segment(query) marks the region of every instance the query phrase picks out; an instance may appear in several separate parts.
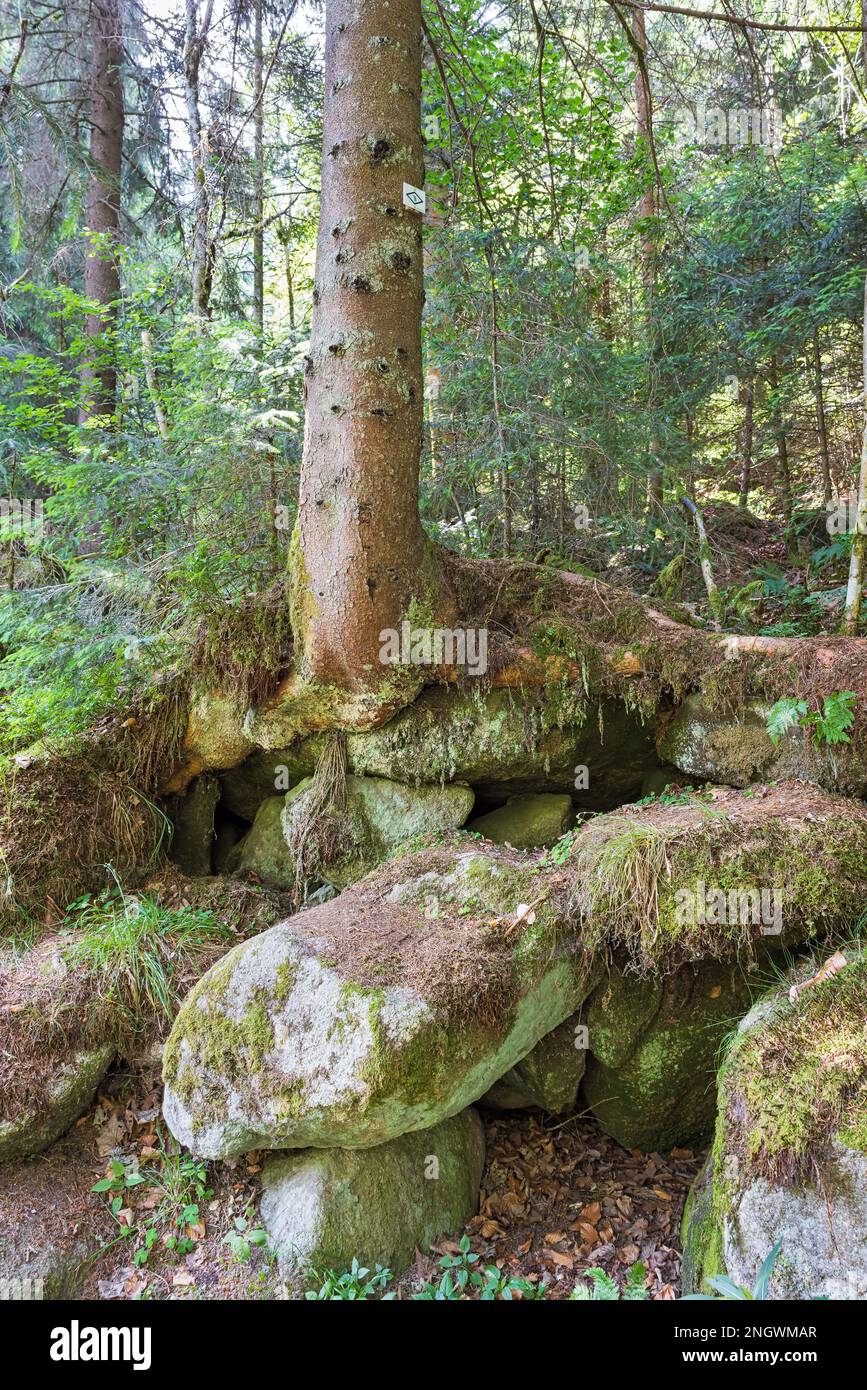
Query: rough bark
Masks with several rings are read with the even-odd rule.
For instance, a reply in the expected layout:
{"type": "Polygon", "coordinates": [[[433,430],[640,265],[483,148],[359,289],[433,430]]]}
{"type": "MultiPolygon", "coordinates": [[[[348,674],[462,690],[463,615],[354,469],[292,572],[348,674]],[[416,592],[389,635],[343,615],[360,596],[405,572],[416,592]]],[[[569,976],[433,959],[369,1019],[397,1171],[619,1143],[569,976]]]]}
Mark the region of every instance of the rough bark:
{"type": "Polygon", "coordinates": [[[382,684],[390,668],[380,665],[381,630],[397,628],[421,589],[426,546],[418,514],[418,476],[423,423],[423,395],[420,321],[423,298],[421,215],[403,204],[403,183],[420,188],[425,174],[420,123],[421,37],[420,0],[371,0],[360,9],[348,0],[329,0],[326,12],[325,99],[322,198],[316,260],[313,321],[305,384],[306,414],[297,535],[293,563],[293,627],[303,651],[303,677],[348,691],[367,691],[382,684]]]}
{"type": "Polygon", "coordinates": [[[84,271],[84,295],[100,307],[86,314],[84,330],[89,346],[82,368],[83,398],[80,413],[82,423],[93,416],[112,415],[115,406],[116,366],[112,338],[120,290],[120,271],[118,258],[124,111],[122,76],[123,48],[119,0],[94,0],[92,11],[92,51],[90,89],[90,156],[92,164],[88,190],[86,220],[89,239],[84,271]]]}

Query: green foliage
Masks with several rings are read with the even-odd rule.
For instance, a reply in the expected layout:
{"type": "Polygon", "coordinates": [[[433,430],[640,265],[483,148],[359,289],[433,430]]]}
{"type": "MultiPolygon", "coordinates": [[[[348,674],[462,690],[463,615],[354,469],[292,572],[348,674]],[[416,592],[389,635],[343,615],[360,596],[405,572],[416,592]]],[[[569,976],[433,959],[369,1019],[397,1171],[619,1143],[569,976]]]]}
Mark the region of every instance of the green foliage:
{"type": "Polygon", "coordinates": [[[194,1250],[195,1242],[189,1232],[200,1224],[202,1204],[210,1200],[214,1194],[207,1184],[207,1168],[201,1161],[161,1142],[156,1161],[142,1166],[134,1160],[111,1159],[109,1176],[92,1185],[91,1192],[106,1195],[112,1216],[118,1223],[120,1238],[134,1243],[133,1264],[138,1268],[147,1264],[156,1249],[166,1251],[179,1259],[194,1250]],[[141,1215],[130,1204],[143,1198],[141,1215]]]}
{"type": "Polygon", "coordinates": [[[250,1226],[250,1212],[245,1216],[238,1216],[234,1218],[233,1228],[224,1238],[224,1243],[228,1248],[234,1260],[239,1263],[247,1263],[250,1259],[254,1248],[266,1247],[268,1243],[267,1233],[262,1227],[250,1226]]]}
{"type": "Polygon", "coordinates": [[[187,908],[167,909],[149,896],[127,896],[118,888],[95,897],[90,894],[69,904],[62,934],[70,938],[63,951],[70,966],[90,973],[99,996],[109,1006],[117,1033],[129,1041],[172,1021],[178,1004],[177,988],[184,974],[202,960],[203,954],[233,940],[231,927],[208,911],[187,908]]]}
{"type": "Polygon", "coordinates": [[[752,1288],[744,1285],[738,1285],[727,1276],[723,1275],[710,1278],[707,1282],[714,1289],[714,1294],[700,1294],[686,1295],[682,1301],[744,1301],[765,1300],[768,1296],[768,1289],[775,1265],[784,1243],[779,1239],[771,1249],[762,1264],[752,1288]]]}
{"type": "Polygon", "coordinates": [[[586,1277],[591,1281],[589,1285],[585,1283],[577,1284],[570,1295],[570,1300],[585,1301],[646,1301],[648,1294],[645,1285],[646,1272],[643,1263],[637,1262],[630,1267],[622,1292],[614,1279],[599,1267],[586,1270],[586,1277]]]}
{"type": "Polygon", "coordinates": [[[854,723],[857,694],[851,691],[837,691],[824,698],[821,710],[810,711],[806,700],[787,697],[776,701],[767,715],[767,729],[772,742],[776,745],[791,730],[802,727],[809,729],[815,744],[833,745],[851,742],[849,731],[854,723]]]}
{"type": "Polygon", "coordinates": [[[305,1298],[312,1301],[359,1301],[371,1299],[392,1300],[395,1296],[393,1292],[387,1291],[387,1286],[392,1278],[391,1270],[377,1264],[373,1273],[354,1258],[349,1270],[339,1273],[331,1268],[316,1278],[320,1280],[318,1287],[306,1291],[305,1298]]]}

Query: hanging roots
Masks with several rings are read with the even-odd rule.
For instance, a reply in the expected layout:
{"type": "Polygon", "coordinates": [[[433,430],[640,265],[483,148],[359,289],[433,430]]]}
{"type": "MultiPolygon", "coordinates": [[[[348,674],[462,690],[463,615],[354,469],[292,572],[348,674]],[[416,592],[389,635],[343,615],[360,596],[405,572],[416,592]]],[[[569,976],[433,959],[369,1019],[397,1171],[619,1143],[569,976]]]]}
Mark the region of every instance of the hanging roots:
{"type": "Polygon", "coordinates": [[[293,865],[294,893],[297,902],[303,899],[311,882],[320,876],[320,868],[337,857],[347,838],[347,802],[346,787],[347,765],[346,737],[342,731],[334,731],[319,757],[309,788],[302,795],[298,814],[294,815],[287,838],[293,865]]]}

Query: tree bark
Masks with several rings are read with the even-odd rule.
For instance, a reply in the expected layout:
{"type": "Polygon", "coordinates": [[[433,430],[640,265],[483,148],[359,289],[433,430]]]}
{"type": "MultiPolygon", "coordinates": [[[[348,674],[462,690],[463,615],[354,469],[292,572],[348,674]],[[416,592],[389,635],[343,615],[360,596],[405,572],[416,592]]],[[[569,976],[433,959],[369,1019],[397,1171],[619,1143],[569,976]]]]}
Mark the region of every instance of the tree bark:
{"type": "MultiPolygon", "coordinates": [[[[636,50],[641,53],[642,61],[637,67],[635,82],[636,126],[636,147],[645,157],[648,181],[639,202],[639,215],[642,221],[653,218],[657,211],[654,175],[650,156],[652,108],[650,89],[646,71],[647,45],[644,12],[636,9],[632,11],[632,32],[636,50]]],[[[648,226],[641,232],[641,256],[644,299],[645,322],[650,344],[651,367],[657,353],[657,328],[655,312],[656,251],[653,234],[648,226]]],[[[656,438],[652,437],[649,444],[649,468],[647,490],[647,506],[652,515],[660,516],[664,503],[664,475],[659,463],[659,447],[656,438]]]]}
{"type": "Polygon", "coordinates": [[[853,535],[846,600],[841,631],[851,635],[857,634],[862,606],[864,573],[867,560],[867,278],[865,278],[863,343],[862,358],[863,408],[864,416],[855,530],[853,535]]]}
{"type": "Polygon", "coordinates": [[[207,182],[207,162],[206,137],[202,127],[199,90],[201,61],[210,28],[214,1],[208,0],[200,28],[198,0],[186,0],[186,24],[184,56],[185,92],[188,133],[191,149],[194,192],[194,213],[191,254],[192,264],[191,272],[192,304],[194,315],[203,319],[209,317],[215,251],[210,235],[210,200],[207,182]]]}
{"type": "Polygon", "coordinates": [[[305,380],[306,413],[297,534],[292,563],[293,632],[302,657],[300,676],[354,693],[375,690],[390,672],[380,661],[383,629],[396,629],[424,587],[425,543],[418,512],[418,482],[423,424],[421,313],[423,301],[422,226],[419,213],[403,203],[403,183],[420,188],[424,175],[420,112],[421,48],[421,0],[370,0],[361,8],[351,0],[328,0],[326,11],[325,94],[322,194],[316,262],[311,340],[305,380]]]}
{"type": "Polygon", "coordinates": [[[814,393],[820,454],[820,465],[823,490],[823,500],[826,505],[832,499],[833,487],[830,469],[830,460],[825,409],[821,357],[821,344],[818,329],[813,332],[814,372],[814,393]]]}
{"type": "Polygon", "coordinates": [[[773,397],[773,415],[778,457],[778,471],[782,508],[787,525],[791,523],[793,508],[791,477],[787,436],[777,395],[779,388],[779,373],[777,355],[773,353],[770,360],[768,378],[773,397]]]}
{"type": "Polygon", "coordinates": [[[754,426],[754,386],[752,380],[748,380],[741,386],[741,399],[744,409],[741,443],[741,467],[738,502],[740,507],[747,508],[751,489],[752,476],[754,426]]]}
{"type": "Polygon", "coordinates": [[[110,416],[114,413],[116,390],[116,359],[113,339],[120,289],[119,243],[120,239],[120,208],[124,113],[122,74],[123,48],[119,0],[94,0],[92,15],[92,51],[90,89],[90,154],[92,165],[88,189],[86,220],[89,238],[84,270],[84,294],[100,308],[86,314],[84,331],[89,343],[82,369],[83,398],[80,410],[81,422],[96,416],[110,416]]]}
{"type": "Polygon", "coordinates": [[[264,127],[263,94],[263,0],[256,0],[254,20],[254,162],[254,212],[255,228],[253,236],[253,316],[260,338],[264,333],[264,127]]]}

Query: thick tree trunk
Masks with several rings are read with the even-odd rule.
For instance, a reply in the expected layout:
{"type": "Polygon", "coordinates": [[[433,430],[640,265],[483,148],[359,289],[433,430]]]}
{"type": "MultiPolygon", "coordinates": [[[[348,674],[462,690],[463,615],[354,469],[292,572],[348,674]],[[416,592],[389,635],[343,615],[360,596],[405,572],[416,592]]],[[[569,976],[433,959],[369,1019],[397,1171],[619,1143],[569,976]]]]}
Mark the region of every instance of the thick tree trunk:
{"type": "Polygon", "coordinates": [[[425,544],[418,513],[418,476],[423,424],[423,390],[420,322],[423,297],[421,213],[404,204],[404,184],[419,188],[425,175],[420,124],[421,34],[420,0],[370,0],[360,8],[350,0],[328,0],[326,15],[325,93],[323,173],[310,354],[306,364],[306,416],[297,535],[293,563],[293,628],[303,656],[300,676],[353,692],[372,691],[384,683],[390,668],[381,664],[382,630],[399,628],[413,600],[423,595],[425,544]]]}
{"type": "Polygon", "coordinates": [[[83,399],[80,414],[81,421],[97,415],[111,415],[115,409],[116,361],[112,339],[120,290],[120,273],[118,256],[124,113],[122,74],[123,52],[119,0],[94,0],[92,15],[92,43],[90,121],[90,154],[93,166],[89,183],[86,215],[89,238],[84,271],[84,294],[102,308],[86,314],[85,335],[90,344],[82,370],[83,399]]]}

